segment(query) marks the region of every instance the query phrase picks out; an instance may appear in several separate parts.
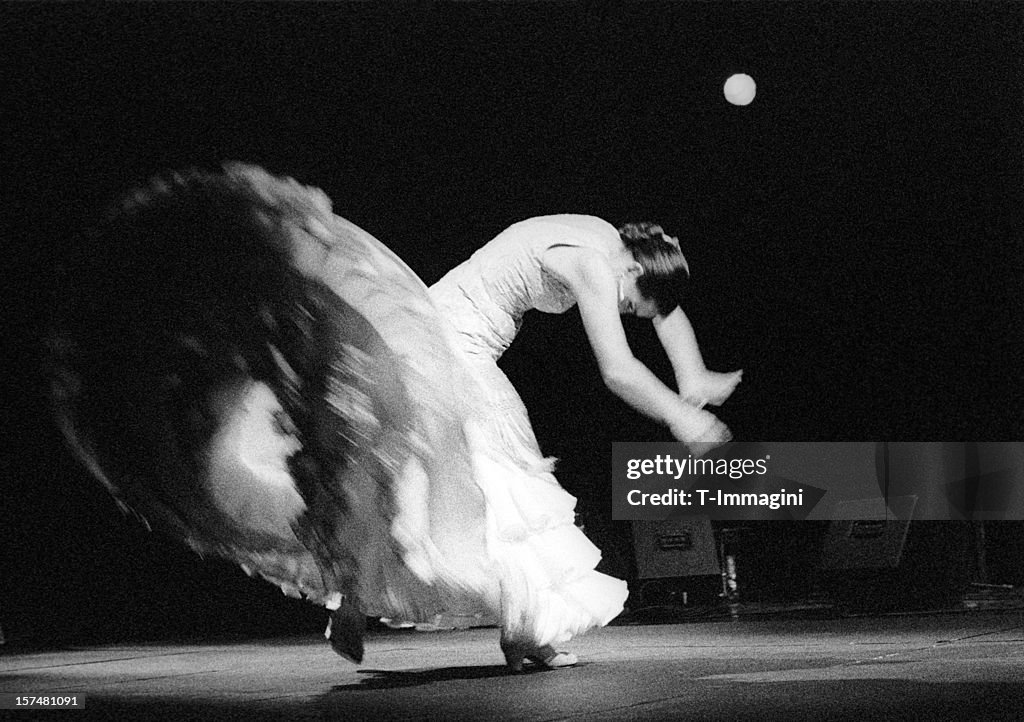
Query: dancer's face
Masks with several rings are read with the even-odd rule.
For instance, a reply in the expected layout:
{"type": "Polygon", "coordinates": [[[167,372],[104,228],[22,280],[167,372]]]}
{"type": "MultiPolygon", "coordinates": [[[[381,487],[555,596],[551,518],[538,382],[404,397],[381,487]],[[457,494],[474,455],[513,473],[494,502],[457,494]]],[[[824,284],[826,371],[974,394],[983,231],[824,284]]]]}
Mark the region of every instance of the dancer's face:
{"type": "Polygon", "coordinates": [[[636,279],[642,272],[642,268],[637,263],[638,272],[632,269],[628,270],[620,276],[618,284],[619,304],[619,313],[625,315],[631,315],[641,318],[653,318],[658,315],[657,306],[653,300],[642,295],[636,286],[636,279]]]}

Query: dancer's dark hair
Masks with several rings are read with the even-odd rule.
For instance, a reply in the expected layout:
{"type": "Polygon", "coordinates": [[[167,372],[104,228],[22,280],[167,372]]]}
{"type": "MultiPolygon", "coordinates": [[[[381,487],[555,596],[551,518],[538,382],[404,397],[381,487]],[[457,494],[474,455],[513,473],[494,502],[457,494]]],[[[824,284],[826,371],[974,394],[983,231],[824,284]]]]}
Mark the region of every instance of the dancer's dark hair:
{"type": "Polygon", "coordinates": [[[680,248],[678,240],[665,234],[661,226],[648,222],[625,224],[617,230],[623,243],[643,269],[643,273],[636,281],[638,291],[645,297],[653,300],[660,314],[666,315],[679,306],[686,291],[690,277],[688,263],[680,248]]]}

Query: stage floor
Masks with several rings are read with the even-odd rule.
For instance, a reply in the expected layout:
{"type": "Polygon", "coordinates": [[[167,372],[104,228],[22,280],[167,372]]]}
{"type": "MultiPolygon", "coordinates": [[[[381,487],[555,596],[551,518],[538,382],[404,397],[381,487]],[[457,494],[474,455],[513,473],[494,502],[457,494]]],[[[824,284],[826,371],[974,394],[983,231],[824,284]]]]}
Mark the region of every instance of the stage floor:
{"type": "MultiPolygon", "coordinates": [[[[569,646],[581,659],[578,667],[513,675],[504,672],[495,628],[445,632],[384,631],[370,634],[364,664],[356,666],[335,655],[321,638],[310,638],[221,643],[120,645],[31,652],[0,648],[0,692],[39,695],[87,695],[87,709],[71,714],[75,719],[394,719],[595,720],[958,719],[1024,719],[1024,612],[1016,610],[813,620],[765,619],[640,626],[613,626],[578,638],[569,646]]],[[[11,719],[27,719],[31,712],[11,712],[11,719]]]]}

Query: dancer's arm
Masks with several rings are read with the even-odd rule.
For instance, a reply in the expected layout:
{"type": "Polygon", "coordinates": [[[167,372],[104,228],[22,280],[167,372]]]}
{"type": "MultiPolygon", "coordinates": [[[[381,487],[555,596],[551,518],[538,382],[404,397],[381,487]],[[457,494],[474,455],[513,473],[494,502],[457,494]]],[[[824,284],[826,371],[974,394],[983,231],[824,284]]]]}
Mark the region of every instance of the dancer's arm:
{"type": "Polygon", "coordinates": [[[699,407],[705,404],[721,405],[732,392],[741,379],[742,370],[724,374],[710,371],[705,366],[692,325],[681,307],[677,307],[667,315],[654,317],[653,322],[658,337],[672,365],[680,396],[699,407]]]}
{"type": "Polygon", "coordinates": [[[628,344],[619,315],[616,278],[607,261],[599,254],[580,249],[576,251],[577,260],[559,274],[574,293],[589,341],[594,352],[603,380],[609,389],[636,410],[668,426],[674,437],[685,442],[702,441],[725,442],[728,438],[728,431],[716,417],[685,402],[634,356],[628,344]]]}

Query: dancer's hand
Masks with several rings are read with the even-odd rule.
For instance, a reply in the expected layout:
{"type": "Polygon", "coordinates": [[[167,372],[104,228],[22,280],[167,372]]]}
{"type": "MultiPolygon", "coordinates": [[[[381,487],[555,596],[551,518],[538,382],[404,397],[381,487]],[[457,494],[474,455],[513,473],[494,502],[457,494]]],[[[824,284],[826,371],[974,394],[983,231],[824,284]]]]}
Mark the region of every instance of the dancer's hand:
{"type": "Polygon", "coordinates": [[[675,439],[686,444],[694,456],[700,457],[731,440],[732,435],[727,426],[711,413],[688,405],[681,405],[679,413],[669,424],[669,429],[675,439]]]}
{"type": "Polygon", "coordinates": [[[708,371],[689,381],[680,385],[680,395],[686,402],[699,408],[707,405],[720,406],[729,398],[742,379],[743,371],[738,370],[727,373],[708,371]]]}

